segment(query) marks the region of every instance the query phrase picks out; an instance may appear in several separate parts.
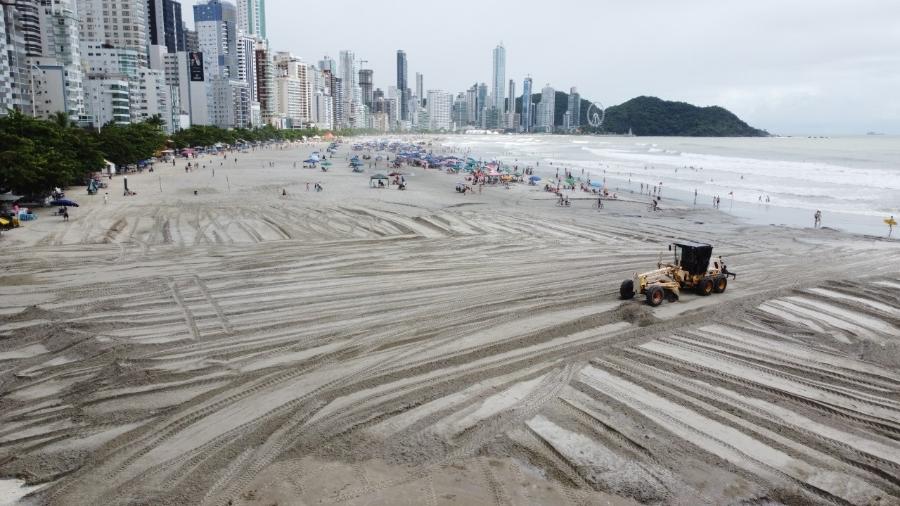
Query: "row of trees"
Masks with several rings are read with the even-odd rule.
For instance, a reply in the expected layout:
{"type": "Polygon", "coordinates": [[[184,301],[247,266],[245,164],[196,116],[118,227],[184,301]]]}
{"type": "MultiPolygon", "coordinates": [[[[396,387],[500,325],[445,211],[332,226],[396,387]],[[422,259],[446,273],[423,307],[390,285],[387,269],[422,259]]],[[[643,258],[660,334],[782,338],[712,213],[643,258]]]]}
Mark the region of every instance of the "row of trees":
{"type": "Polygon", "coordinates": [[[212,146],[218,143],[227,144],[233,144],[241,142],[290,141],[314,136],[320,133],[316,128],[287,130],[277,129],[268,125],[260,128],[252,129],[224,129],[213,126],[207,126],[197,125],[177,132],[171,136],[171,146],[178,149],[190,147],[205,147],[212,146]]]}
{"type": "MultiPolygon", "coordinates": [[[[233,144],[240,142],[284,141],[314,136],[319,133],[316,129],[296,130],[281,130],[268,126],[257,129],[225,129],[209,126],[195,126],[179,131],[170,137],[165,134],[162,120],[157,116],[144,122],[123,125],[109,124],[98,131],[83,129],[72,123],[67,115],[60,113],[50,120],[35,119],[20,112],[10,110],[6,116],[0,117],[0,193],[11,191],[23,195],[45,195],[54,187],[66,187],[83,181],[88,174],[103,169],[106,160],[123,167],[152,157],[164,148],[207,147],[218,143],[233,144]]],[[[338,132],[346,136],[352,132],[338,132]]]]}
{"type": "Polygon", "coordinates": [[[44,193],[56,186],[67,186],[77,181],[86,174],[103,166],[104,158],[97,136],[88,131],[71,126],[68,116],[61,114],[49,121],[37,120],[16,111],[10,111],[8,115],[0,118],[0,192],[13,191],[18,194],[44,193]]]}

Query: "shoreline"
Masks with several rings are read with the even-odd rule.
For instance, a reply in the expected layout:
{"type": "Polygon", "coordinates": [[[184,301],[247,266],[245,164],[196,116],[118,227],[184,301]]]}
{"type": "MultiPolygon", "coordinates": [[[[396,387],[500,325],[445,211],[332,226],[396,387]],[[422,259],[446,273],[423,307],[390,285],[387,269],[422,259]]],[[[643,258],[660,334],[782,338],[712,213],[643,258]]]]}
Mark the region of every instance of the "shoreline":
{"type": "MultiPolygon", "coordinates": [[[[632,190],[638,192],[640,182],[653,185],[666,180],[664,199],[668,196],[686,205],[693,205],[693,192],[680,188],[688,183],[671,177],[684,167],[677,164],[659,163],[657,153],[629,153],[628,157],[638,157],[631,160],[597,154],[589,154],[578,151],[570,153],[537,154],[532,143],[518,144],[532,138],[540,140],[569,141],[576,147],[584,149],[584,144],[592,140],[605,141],[604,137],[580,136],[533,136],[513,136],[515,152],[509,144],[509,136],[494,136],[496,142],[504,145],[504,150],[493,151],[490,155],[510,164],[528,165],[534,167],[537,174],[543,177],[553,177],[555,167],[568,168],[574,173],[583,168],[594,179],[602,178],[605,172],[611,188],[619,187],[624,191],[632,190]],[[652,175],[644,172],[649,164],[655,168],[652,175]],[[630,173],[632,182],[629,188],[628,179],[630,173]]],[[[888,230],[883,221],[891,215],[900,216],[900,208],[895,212],[891,210],[856,212],[831,210],[828,203],[808,204],[802,206],[782,204],[780,200],[774,200],[767,205],[749,198],[737,199],[732,210],[727,186],[711,191],[705,188],[707,182],[697,181],[688,185],[699,190],[698,207],[710,207],[709,202],[717,193],[722,200],[721,211],[730,213],[753,225],[768,225],[810,228],[815,210],[820,209],[824,212],[826,226],[859,235],[886,238],[888,230]]],[[[735,142],[741,140],[732,138],[661,138],[657,137],[635,138],[616,137],[617,140],[628,141],[649,148],[665,141],[674,143],[707,141],[716,142],[735,142]]],[[[485,142],[485,137],[463,135],[447,139],[448,145],[457,148],[461,146],[479,146],[485,142]]],[[[766,191],[744,191],[740,195],[765,196],[766,191]]],[[[760,151],[748,151],[737,156],[759,156],[760,151]]],[[[900,201],[900,190],[894,197],[888,201],[900,201]]],[[[772,163],[772,159],[760,159],[759,163],[772,163]]],[[[807,161],[798,160],[788,163],[807,164],[807,161]]],[[[852,138],[866,141],[866,135],[852,138]]],[[[722,153],[714,156],[726,156],[722,153]]]]}

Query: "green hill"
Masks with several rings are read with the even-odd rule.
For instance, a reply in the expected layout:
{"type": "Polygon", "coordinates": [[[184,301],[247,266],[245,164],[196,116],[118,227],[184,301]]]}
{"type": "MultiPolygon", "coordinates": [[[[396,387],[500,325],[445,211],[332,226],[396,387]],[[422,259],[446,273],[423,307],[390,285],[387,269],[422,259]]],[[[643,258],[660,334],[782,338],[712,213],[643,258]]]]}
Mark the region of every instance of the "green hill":
{"type": "Polygon", "coordinates": [[[603,128],[605,132],[625,134],[631,129],[635,135],[646,136],[695,136],[718,137],[753,137],[768,136],[767,132],[752,127],[724,108],[717,106],[699,107],[683,102],[665,101],[655,97],[641,96],[607,109],[603,128]]]}
{"type": "MultiPolygon", "coordinates": [[[[640,96],[619,105],[608,107],[602,128],[595,131],[601,133],[626,134],[630,131],[637,136],[685,136],[708,137],[760,137],[769,135],[766,131],[753,128],[725,108],[717,106],[699,107],[683,102],[665,101],[656,97],[640,96]]],[[[568,106],[568,94],[556,91],[555,124],[561,125],[568,106]]],[[[589,100],[583,99],[581,105],[582,122],[586,121],[587,111],[591,104],[589,100]]],[[[532,99],[535,104],[540,103],[540,94],[532,95],[532,99]]],[[[517,112],[521,112],[521,97],[516,99],[517,112]]],[[[583,127],[584,131],[595,132],[590,127],[583,127]]]]}

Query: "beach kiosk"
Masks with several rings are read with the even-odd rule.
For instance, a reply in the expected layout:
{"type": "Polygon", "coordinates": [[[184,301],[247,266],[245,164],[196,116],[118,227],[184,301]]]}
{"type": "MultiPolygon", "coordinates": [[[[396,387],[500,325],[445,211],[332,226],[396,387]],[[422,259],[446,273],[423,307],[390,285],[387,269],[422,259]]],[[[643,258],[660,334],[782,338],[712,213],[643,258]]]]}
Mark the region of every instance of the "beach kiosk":
{"type": "Polygon", "coordinates": [[[387,188],[388,186],[389,177],[383,174],[379,173],[374,175],[370,177],[370,188],[387,188]]]}

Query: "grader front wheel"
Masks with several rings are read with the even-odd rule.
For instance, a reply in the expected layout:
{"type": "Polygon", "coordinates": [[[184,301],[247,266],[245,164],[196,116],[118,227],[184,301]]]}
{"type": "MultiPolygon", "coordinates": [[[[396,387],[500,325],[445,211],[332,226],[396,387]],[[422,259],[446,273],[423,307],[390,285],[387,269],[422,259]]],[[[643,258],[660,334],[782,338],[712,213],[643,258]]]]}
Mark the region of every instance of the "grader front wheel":
{"type": "Polygon", "coordinates": [[[620,286],[620,298],[623,300],[629,300],[633,298],[635,294],[634,289],[634,284],[632,280],[627,280],[622,282],[620,286]]]}

